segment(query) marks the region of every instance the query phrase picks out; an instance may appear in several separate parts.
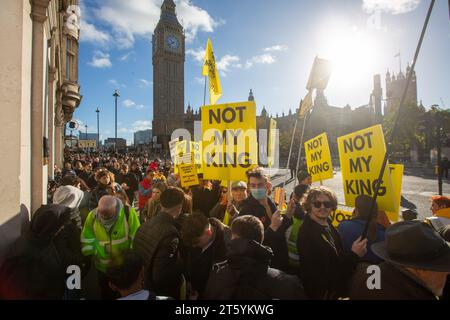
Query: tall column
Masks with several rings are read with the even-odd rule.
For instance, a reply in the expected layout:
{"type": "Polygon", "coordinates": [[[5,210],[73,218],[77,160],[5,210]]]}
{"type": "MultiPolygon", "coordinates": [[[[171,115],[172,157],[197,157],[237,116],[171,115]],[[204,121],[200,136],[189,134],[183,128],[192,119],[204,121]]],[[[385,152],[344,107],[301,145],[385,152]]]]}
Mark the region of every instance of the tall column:
{"type": "Polygon", "coordinates": [[[55,140],[56,142],[54,119],[55,107],[54,109],[55,101],[55,82],[56,78],[55,57],[55,49],[56,51],[55,42],[55,36],[54,31],[52,31],[51,46],[51,55],[49,68],[48,73],[48,123],[48,140],[49,150],[48,173],[48,177],[54,178],[54,172],[53,168],[55,163],[55,140]]]}
{"type": "Polygon", "coordinates": [[[44,35],[44,23],[47,18],[47,10],[50,0],[32,0],[32,10],[31,14],[33,30],[32,33],[32,51],[31,88],[31,174],[31,213],[33,213],[47,200],[43,198],[45,193],[44,186],[43,163],[43,153],[44,123],[43,119],[44,109],[44,91],[45,79],[44,75],[45,69],[46,45],[44,35]]]}

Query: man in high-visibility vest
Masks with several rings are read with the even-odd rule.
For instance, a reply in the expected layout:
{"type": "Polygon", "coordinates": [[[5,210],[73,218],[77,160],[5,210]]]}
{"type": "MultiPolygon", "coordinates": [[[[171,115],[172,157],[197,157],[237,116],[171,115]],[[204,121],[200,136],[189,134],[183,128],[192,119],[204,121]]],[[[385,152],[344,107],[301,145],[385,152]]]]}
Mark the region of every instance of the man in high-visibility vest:
{"type": "Polygon", "coordinates": [[[88,256],[92,256],[98,273],[98,281],[103,299],[113,299],[115,296],[114,292],[109,288],[109,282],[106,276],[107,269],[113,262],[121,258],[121,253],[131,248],[137,230],[140,226],[139,218],[133,207],[125,207],[120,200],[112,196],[103,196],[99,201],[98,207],[90,212],[87,218],[81,235],[82,251],[83,255],[88,256]]]}
{"type": "Polygon", "coordinates": [[[292,224],[286,232],[286,236],[288,249],[289,261],[289,269],[294,273],[299,273],[299,259],[297,247],[297,243],[298,233],[301,226],[303,222],[303,219],[305,214],[301,206],[300,202],[303,196],[309,189],[309,185],[301,184],[295,187],[288,205],[287,216],[292,219],[292,224]]]}

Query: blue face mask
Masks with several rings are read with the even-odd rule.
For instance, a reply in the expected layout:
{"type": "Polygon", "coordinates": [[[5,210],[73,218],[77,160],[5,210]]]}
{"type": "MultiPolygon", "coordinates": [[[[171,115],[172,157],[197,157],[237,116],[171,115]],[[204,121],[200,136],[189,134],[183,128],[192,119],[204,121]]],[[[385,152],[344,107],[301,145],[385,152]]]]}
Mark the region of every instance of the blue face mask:
{"type": "Polygon", "coordinates": [[[261,200],[265,198],[267,193],[267,192],[266,188],[259,188],[255,189],[252,189],[251,192],[252,196],[257,200],[261,200]]]}

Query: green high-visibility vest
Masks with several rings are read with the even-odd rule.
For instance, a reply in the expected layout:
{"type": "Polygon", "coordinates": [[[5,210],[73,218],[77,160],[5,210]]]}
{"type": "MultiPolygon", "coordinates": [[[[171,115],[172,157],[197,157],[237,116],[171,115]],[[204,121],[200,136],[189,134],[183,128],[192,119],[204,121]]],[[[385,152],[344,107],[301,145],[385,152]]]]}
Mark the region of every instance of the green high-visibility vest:
{"type": "Polygon", "coordinates": [[[289,262],[291,266],[295,267],[299,267],[299,257],[297,247],[297,243],[298,233],[301,226],[303,222],[304,221],[293,216],[293,223],[290,229],[290,233],[287,239],[288,248],[289,262]]]}
{"type": "Polygon", "coordinates": [[[81,234],[82,254],[86,256],[94,256],[94,260],[97,270],[105,273],[108,267],[115,258],[119,258],[123,251],[131,248],[137,230],[140,226],[139,218],[134,208],[130,208],[130,213],[127,221],[123,206],[115,223],[112,227],[109,232],[105,228],[97,217],[97,210],[95,209],[89,213],[81,234]]]}

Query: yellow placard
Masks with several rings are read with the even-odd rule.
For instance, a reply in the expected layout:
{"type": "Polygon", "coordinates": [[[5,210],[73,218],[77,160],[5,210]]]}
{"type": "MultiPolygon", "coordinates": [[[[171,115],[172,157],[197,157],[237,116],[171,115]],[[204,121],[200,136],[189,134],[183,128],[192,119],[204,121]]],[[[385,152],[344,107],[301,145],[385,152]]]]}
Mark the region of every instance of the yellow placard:
{"type": "Polygon", "coordinates": [[[275,150],[276,132],[276,128],[277,124],[275,120],[271,118],[270,120],[269,127],[268,147],[268,166],[270,169],[273,165],[275,161],[275,150]]]}
{"type": "MultiPolygon", "coordinates": [[[[381,125],[377,125],[337,138],[346,205],[354,207],[356,197],[361,194],[373,196],[378,183],[378,178],[386,151],[385,143],[381,125]]],[[[377,198],[377,202],[379,210],[394,212],[398,210],[397,205],[394,200],[394,196],[393,189],[388,168],[386,169],[382,179],[377,198]]]]}
{"type": "Polygon", "coordinates": [[[198,177],[195,164],[182,164],[177,167],[179,168],[181,187],[186,188],[192,186],[198,185],[199,183],[198,177]]]}
{"type": "Polygon", "coordinates": [[[403,174],[404,170],[404,166],[400,164],[389,164],[389,172],[390,172],[393,189],[394,202],[398,210],[394,212],[386,211],[386,215],[391,222],[398,222],[399,218],[400,205],[401,201],[402,183],[403,174]]]}
{"type": "Polygon", "coordinates": [[[332,225],[335,227],[339,227],[338,226],[342,221],[349,220],[352,218],[352,212],[350,211],[339,209],[337,209],[333,212],[332,212],[330,217],[332,221],[332,225]]]}
{"type": "Polygon", "coordinates": [[[330,152],[329,146],[326,133],[323,133],[306,142],[305,141],[304,146],[306,155],[306,159],[308,170],[312,178],[312,182],[321,181],[333,178],[333,171],[330,152]]]}
{"type": "Polygon", "coordinates": [[[205,106],[201,108],[202,128],[202,147],[203,159],[202,166],[204,178],[212,180],[246,180],[246,171],[250,169],[258,164],[258,150],[256,126],[256,104],[252,101],[225,104],[217,105],[205,106]]]}
{"type": "Polygon", "coordinates": [[[96,148],[97,146],[97,141],[95,140],[79,140],[78,143],[78,147],[81,148],[96,148]]]}
{"type": "Polygon", "coordinates": [[[192,152],[194,158],[194,162],[196,166],[197,170],[197,173],[201,173],[203,172],[202,167],[202,142],[195,142],[191,141],[190,144],[190,152],[192,152]]]}

